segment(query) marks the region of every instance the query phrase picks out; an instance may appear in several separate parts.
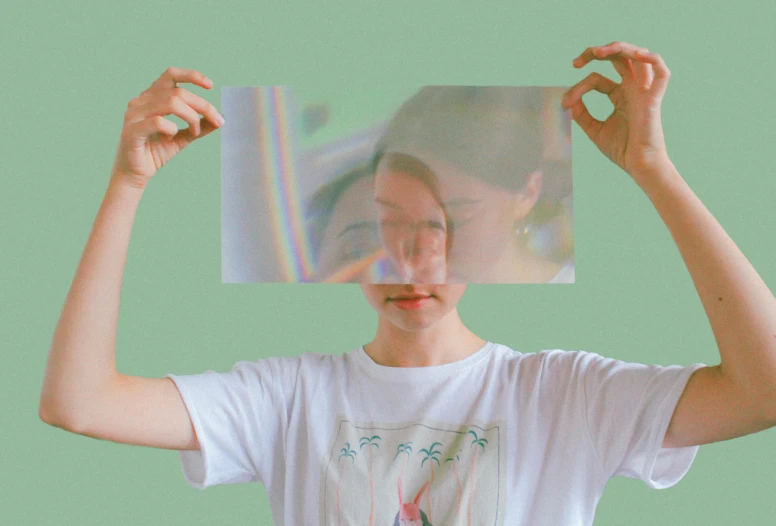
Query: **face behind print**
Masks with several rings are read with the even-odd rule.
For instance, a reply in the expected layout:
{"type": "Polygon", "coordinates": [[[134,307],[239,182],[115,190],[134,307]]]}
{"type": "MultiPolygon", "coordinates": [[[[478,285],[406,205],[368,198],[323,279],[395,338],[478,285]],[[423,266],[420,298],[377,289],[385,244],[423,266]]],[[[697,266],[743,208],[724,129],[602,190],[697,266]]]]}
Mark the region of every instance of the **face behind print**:
{"type": "Polygon", "coordinates": [[[327,94],[296,88],[275,86],[224,88],[222,106],[227,122],[222,131],[222,282],[427,283],[572,283],[573,279],[570,119],[559,103],[563,88],[531,87],[429,86],[420,89],[355,91],[327,94]]]}
{"type": "Polygon", "coordinates": [[[381,244],[388,254],[390,266],[390,274],[383,279],[383,283],[427,283],[442,284],[448,282],[447,255],[452,238],[449,232],[449,221],[439,193],[439,184],[434,175],[424,164],[409,156],[391,154],[382,158],[375,171],[374,200],[377,205],[377,221],[381,244]]]}

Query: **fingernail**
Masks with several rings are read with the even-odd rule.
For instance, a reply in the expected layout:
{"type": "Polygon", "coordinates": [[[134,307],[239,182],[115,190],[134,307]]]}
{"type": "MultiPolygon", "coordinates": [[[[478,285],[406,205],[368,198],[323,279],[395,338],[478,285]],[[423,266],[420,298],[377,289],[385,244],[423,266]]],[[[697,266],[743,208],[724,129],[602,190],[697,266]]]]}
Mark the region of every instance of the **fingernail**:
{"type": "Polygon", "coordinates": [[[224,124],[225,120],[223,116],[219,114],[218,114],[216,118],[216,123],[217,121],[218,126],[222,126],[224,124]]]}

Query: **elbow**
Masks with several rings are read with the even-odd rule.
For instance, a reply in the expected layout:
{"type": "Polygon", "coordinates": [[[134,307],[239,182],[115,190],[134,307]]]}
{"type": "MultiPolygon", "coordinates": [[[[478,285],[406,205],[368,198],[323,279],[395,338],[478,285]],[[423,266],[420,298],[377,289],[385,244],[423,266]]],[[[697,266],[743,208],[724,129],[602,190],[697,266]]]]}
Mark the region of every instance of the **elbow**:
{"type": "Polygon", "coordinates": [[[751,400],[753,400],[752,405],[755,409],[755,413],[759,416],[760,429],[766,429],[771,428],[776,426],[776,381],[768,383],[764,382],[760,384],[759,388],[751,400]]]}
{"type": "Polygon", "coordinates": [[[40,420],[47,424],[76,434],[90,436],[95,425],[99,423],[101,416],[105,414],[106,389],[76,387],[69,385],[44,384],[40,398],[38,412],[40,420]]]}
{"type": "Polygon", "coordinates": [[[39,405],[38,411],[38,415],[41,421],[49,425],[60,428],[66,429],[66,425],[60,415],[55,408],[48,404],[42,399],[39,405]]]}
{"type": "Polygon", "coordinates": [[[47,424],[57,427],[63,427],[61,419],[62,413],[62,398],[60,393],[56,388],[56,384],[49,379],[48,375],[44,380],[40,394],[38,409],[38,415],[41,421],[47,424]]]}
{"type": "Polygon", "coordinates": [[[38,415],[41,421],[49,425],[71,432],[78,434],[82,434],[83,424],[78,422],[72,415],[68,415],[64,409],[53,404],[42,396],[38,410],[38,415]]]}
{"type": "Polygon", "coordinates": [[[56,425],[56,415],[57,413],[51,400],[51,395],[47,391],[44,385],[40,398],[38,408],[38,415],[41,421],[50,425],[56,425]]]}
{"type": "Polygon", "coordinates": [[[53,420],[51,414],[47,408],[40,402],[39,407],[38,415],[41,421],[49,425],[53,425],[53,420]]]}
{"type": "Polygon", "coordinates": [[[776,427],[776,373],[770,374],[759,370],[756,375],[750,374],[733,382],[737,387],[733,388],[733,395],[736,399],[740,411],[744,411],[755,427],[755,432],[776,427]]]}
{"type": "Polygon", "coordinates": [[[42,422],[51,426],[68,431],[72,431],[71,427],[56,413],[49,408],[43,405],[40,405],[39,410],[39,417],[42,422]]]}

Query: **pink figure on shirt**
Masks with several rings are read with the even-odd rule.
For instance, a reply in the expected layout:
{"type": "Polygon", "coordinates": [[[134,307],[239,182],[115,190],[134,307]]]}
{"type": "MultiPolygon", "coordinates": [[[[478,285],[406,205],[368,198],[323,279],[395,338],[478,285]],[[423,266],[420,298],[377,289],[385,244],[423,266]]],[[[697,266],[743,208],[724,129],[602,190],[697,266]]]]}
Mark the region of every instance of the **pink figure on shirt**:
{"type": "Polygon", "coordinates": [[[402,488],[402,484],[401,477],[398,478],[398,492],[400,508],[397,514],[394,522],[394,526],[432,526],[424,512],[419,508],[419,504],[422,494],[428,489],[430,482],[425,483],[417,494],[412,502],[404,502],[402,488]]]}

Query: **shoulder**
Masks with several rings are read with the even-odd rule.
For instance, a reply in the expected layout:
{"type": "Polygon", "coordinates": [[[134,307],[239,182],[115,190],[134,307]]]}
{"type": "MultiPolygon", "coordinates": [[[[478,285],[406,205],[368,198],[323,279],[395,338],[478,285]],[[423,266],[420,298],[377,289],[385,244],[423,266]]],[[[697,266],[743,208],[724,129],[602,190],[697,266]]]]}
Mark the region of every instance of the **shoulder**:
{"type": "Polygon", "coordinates": [[[496,344],[497,348],[494,357],[500,367],[508,371],[510,375],[525,382],[531,379],[538,382],[547,381],[569,380],[573,377],[582,376],[604,360],[605,358],[594,353],[576,350],[548,349],[536,352],[526,353],[517,352],[509,347],[501,344],[496,344]]]}
{"type": "Polygon", "coordinates": [[[592,386],[606,383],[616,378],[618,382],[628,383],[631,379],[644,377],[657,367],[625,362],[617,359],[605,357],[593,352],[578,350],[549,349],[530,353],[517,352],[506,346],[497,344],[497,350],[494,354],[495,366],[506,374],[513,381],[517,381],[524,389],[532,387],[556,391],[583,390],[592,386]]]}
{"type": "Polygon", "coordinates": [[[254,381],[269,382],[280,382],[286,384],[301,374],[313,374],[324,373],[335,369],[348,361],[350,352],[340,355],[309,353],[305,353],[297,356],[277,357],[267,357],[252,361],[246,360],[236,362],[229,373],[222,375],[225,380],[247,383],[254,381]]]}
{"type": "Polygon", "coordinates": [[[502,344],[495,344],[497,349],[494,354],[497,360],[503,360],[513,367],[518,367],[538,372],[555,372],[565,369],[577,368],[603,357],[594,353],[580,350],[547,349],[535,352],[522,353],[502,344]]]}
{"type": "Polygon", "coordinates": [[[286,400],[290,400],[300,387],[325,384],[334,377],[341,376],[348,359],[349,352],[339,355],[311,353],[305,353],[297,356],[279,357],[268,357],[253,361],[241,361],[236,363],[225,379],[226,381],[254,392],[259,392],[286,400]]]}

